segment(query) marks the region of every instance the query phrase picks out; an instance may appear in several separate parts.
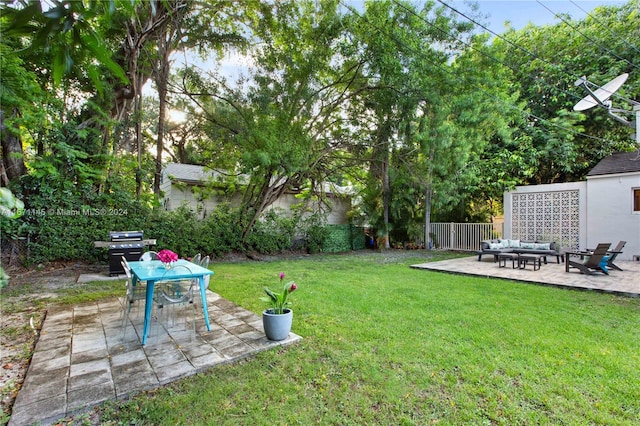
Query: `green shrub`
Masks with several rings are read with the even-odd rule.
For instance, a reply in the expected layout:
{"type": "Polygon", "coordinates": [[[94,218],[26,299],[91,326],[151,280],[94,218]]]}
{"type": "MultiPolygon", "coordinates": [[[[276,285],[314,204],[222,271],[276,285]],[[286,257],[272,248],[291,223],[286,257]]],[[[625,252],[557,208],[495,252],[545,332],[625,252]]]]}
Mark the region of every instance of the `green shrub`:
{"type": "Polygon", "coordinates": [[[93,242],[99,240],[107,240],[111,231],[137,230],[147,222],[151,208],[131,199],[110,193],[96,194],[91,185],[75,185],[70,182],[52,182],[26,177],[21,183],[18,190],[19,195],[25,202],[25,214],[15,223],[19,232],[11,238],[27,237],[29,257],[25,260],[27,264],[53,260],[66,260],[81,259],[91,261],[106,259],[107,251],[103,249],[95,249],[93,242]]]}
{"type": "Polygon", "coordinates": [[[304,237],[306,248],[309,253],[318,253],[324,251],[326,241],[329,235],[329,230],[326,224],[326,220],[324,216],[318,214],[314,214],[307,217],[300,222],[300,232],[304,237]]]}
{"type": "Polygon", "coordinates": [[[200,238],[201,244],[201,252],[214,257],[220,257],[228,253],[236,251],[244,251],[242,243],[242,228],[240,224],[240,214],[238,209],[232,209],[228,204],[223,204],[218,206],[209,216],[202,221],[201,226],[200,238]]]}
{"type": "MultiPolygon", "coordinates": [[[[185,205],[174,211],[165,211],[155,203],[138,201],[111,185],[111,191],[98,194],[92,185],[75,185],[71,182],[47,181],[26,177],[15,194],[25,201],[25,214],[11,223],[2,222],[4,240],[26,239],[28,256],[25,260],[26,265],[47,261],[60,260],[108,261],[108,249],[94,247],[94,241],[108,241],[110,231],[143,231],[146,239],[156,239],[157,243],[153,250],[169,248],[185,259],[199,253],[215,257],[221,257],[232,252],[255,251],[262,254],[272,254],[291,249],[294,236],[303,236],[309,251],[314,253],[326,250],[327,239],[331,236],[331,227],[327,227],[319,216],[313,216],[298,224],[295,217],[290,217],[282,211],[270,210],[257,221],[243,243],[243,224],[247,220],[243,211],[225,204],[219,206],[205,218],[200,220],[196,212],[185,205]]],[[[332,242],[330,251],[336,251],[334,246],[339,246],[339,250],[347,250],[352,246],[348,238],[338,238],[339,242],[332,242]]]]}
{"type": "Polygon", "coordinates": [[[190,257],[196,254],[199,250],[200,224],[196,213],[186,206],[182,206],[171,212],[158,212],[158,224],[161,224],[161,228],[156,226],[153,234],[157,240],[157,250],[170,249],[177,253],[182,257],[190,257]]]}
{"type": "Polygon", "coordinates": [[[294,220],[283,215],[279,215],[276,211],[270,210],[258,221],[254,225],[247,239],[247,248],[265,254],[271,254],[280,252],[291,248],[294,231],[295,227],[294,220]]]}

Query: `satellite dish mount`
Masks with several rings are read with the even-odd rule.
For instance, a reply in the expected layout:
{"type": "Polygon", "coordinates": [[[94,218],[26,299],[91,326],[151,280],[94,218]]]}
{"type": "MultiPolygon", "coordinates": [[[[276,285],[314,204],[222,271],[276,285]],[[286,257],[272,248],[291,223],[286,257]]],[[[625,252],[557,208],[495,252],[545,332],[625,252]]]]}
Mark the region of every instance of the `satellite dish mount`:
{"type": "Polygon", "coordinates": [[[585,75],[574,82],[575,86],[582,86],[589,94],[582,99],[572,108],[576,111],[584,111],[597,106],[606,108],[609,115],[616,120],[629,127],[635,128],[635,139],[640,147],[640,103],[632,100],[624,98],[633,105],[633,111],[617,108],[613,108],[613,104],[610,98],[616,93],[625,82],[630,74],[625,73],[620,75],[604,85],[600,87],[588,81],[585,75]],[[619,115],[622,114],[634,115],[635,119],[629,120],[619,115]]]}
{"type": "Polygon", "coordinates": [[[609,82],[602,87],[598,87],[587,80],[585,76],[582,77],[575,82],[575,86],[582,86],[589,93],[572,108],[576,111],[582,111],[587,110],[593,107],[598,106],[606,108],[610,116],[625,125],[634,127],[634,123],[617,114],[620,113],[629,113],[629,111],[617,108],[613,108],[611,98],[615,93],[624,83],[630,74],[624,73],[609,82]],[[590,88],[589,85],[595,86],[595,89],[590,88]]]}

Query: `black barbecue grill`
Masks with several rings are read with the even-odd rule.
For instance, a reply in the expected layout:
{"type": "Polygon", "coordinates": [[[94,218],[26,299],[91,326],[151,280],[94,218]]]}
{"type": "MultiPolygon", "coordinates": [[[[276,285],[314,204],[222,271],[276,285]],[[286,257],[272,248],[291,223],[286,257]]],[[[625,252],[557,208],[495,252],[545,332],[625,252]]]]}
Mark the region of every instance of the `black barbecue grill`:
{"type": "Polygon", "coordinates": [[[108,245],[109,257],[109,272],[111,276],[125,274],[121,262],[123,256],[129,261],[135,261],[139,260],[144,250],[145,242],[143,242],[143,231],[128,231],[126,232],[110,232],[110,240],[108,245]]]}

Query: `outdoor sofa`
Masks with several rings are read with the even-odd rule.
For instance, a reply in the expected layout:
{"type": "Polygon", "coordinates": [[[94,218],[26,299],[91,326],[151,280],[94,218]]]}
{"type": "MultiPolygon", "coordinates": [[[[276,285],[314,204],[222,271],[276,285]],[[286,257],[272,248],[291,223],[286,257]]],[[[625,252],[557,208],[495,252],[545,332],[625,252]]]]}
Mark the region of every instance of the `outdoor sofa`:
{"type": "Polygon", "coordinates": [[[502,253],[533,254],[544,256],[555,256],[558,264],[560,260],[564,261],[564,253],[559,252],[559,248],[555,242],[528,241],[524,241],[509,239],[494,239],[492,240],[485,240],[481,242],[481,246],[478,252],[478,261],[481,261],[482,255],[486,254],[494,256],[494,262],[498,260],[498,255],[502,253]]]}

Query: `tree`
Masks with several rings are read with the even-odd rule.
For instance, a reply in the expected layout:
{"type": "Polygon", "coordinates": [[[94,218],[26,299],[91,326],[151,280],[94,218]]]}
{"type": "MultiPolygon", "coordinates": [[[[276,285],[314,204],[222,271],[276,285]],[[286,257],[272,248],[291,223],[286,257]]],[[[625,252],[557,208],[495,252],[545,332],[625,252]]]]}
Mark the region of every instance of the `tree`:
{"type": "Polygon", "coordinates": [[[0,137],[2,149],[2,160],[0,164],[0,184],[7,187],[10,181],[26,174],[26,170],[21,135],[21,128],[36,120],[37,111],[35,107],[41,94],[35,75],[24,68],[22,60],[16,55],[12,55],[10,46],[0,43],[0,86],[0,137]]]}
{"type": "Polygon", "coordinates": [[[230,92],[222,79],[207,81],[192,74],[189,82],[192,99],[200,105],[212,125],[208,132],[218,141],[224,143],[232,157],[237,160],[236,171],[248,175],[250,179],[243,192],[242,210],[248,214],[243,229],[244,239],[263,212],[287,190],[308,188],[313,195],[321,194],[319,183],[336,178],[334,158],[338,157],[346,142],[343,109],[347,107],[352,88],[356,86],[358,65],[336,54],[333,49],[342,33],[341,19],[337,9],[337,0],[319,1],[291,1],[262,6],[251,25],[255,48],[251,52],[253,67],[250,74],[253,82],[242,91],[230,92]]]}
{"type": "Polygon", "coordinates": [[[496,116],[496,105],[486,103],[491,88],[489,70],[485,73],[479,65],[470,70],[450,64],[468,44],[471,26],[458,21],[443,8],[435,8],[429,2],[420,10],[405,2],[392,1],[367,3],[365,14],[361,16],[353,9],[354,18],[361,24],[354,27],[359,48],[353,50],[366,59],[364,68],[372,90],[361,93],[359,116],[372,116],[370,182],[367,191],[370,213],[376,218],[387,247],[389,233],[420,239],[415,230],[423,228],[415,223],[416,217],[422,217],[426,234],[423,241],[428,242],[428,233],[432,203],[443,205],[456,200],[453,182],[460,182],[460,171],[465,170],[471,151],[481,148],[485,136],[494,131],[489,124],[496,116]],[[448,187],[449,191],[441,191],[435,196],[437,187],[448,187]]]}

